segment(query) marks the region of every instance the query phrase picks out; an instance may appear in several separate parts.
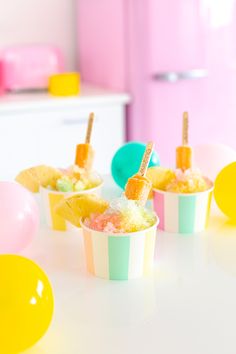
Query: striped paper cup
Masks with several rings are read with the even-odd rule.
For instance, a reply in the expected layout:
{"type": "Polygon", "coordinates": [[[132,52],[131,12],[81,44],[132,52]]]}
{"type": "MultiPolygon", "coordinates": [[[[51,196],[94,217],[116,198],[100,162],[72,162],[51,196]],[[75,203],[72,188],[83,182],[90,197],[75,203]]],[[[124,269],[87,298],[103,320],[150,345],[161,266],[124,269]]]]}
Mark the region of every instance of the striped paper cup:
{"type": "Polygon", "coordinates": [[[89,194],[92,193],[97,195],[101,195],[101,191],[103,184],[102,180],[101,184],[94,188],[86,190],[79,192],[62,192],[50,190],[46,188],[41,187],[40,190],[42,205],[44,212],[46,220],[47,225],[53,230],[62,231],[74,231],[79,229],[66,221],[58,215],[55,211],[55,207],[59,202],[65,198],[75,195],[89,194]]]}
{"type": "Polygon", "coordinates": [[[153,199],[154,209],[160,219],[159,228],[167,232],[186,234],[191,234],[201,232],[207,227],[210,211],[213,187],[213,183],[211,188],[203,192],[188,194],[180,194],[171,192],[167,192],[155,189],[153,191],[153,199]]]}
{"type": "Polygon", "coordinates": [[[113,280],[125,280],[142,277],[144,275],[150,274],[152,270],[154,262],[154,256],[156,236],[156,232],[158,220],[153,226],[145,230],[123,234],[111,234],[90,229],[82,223],[81,224],[83,232],[85,252],[86,256],[87,268],[89,272],[98,277],[113,280]]]}

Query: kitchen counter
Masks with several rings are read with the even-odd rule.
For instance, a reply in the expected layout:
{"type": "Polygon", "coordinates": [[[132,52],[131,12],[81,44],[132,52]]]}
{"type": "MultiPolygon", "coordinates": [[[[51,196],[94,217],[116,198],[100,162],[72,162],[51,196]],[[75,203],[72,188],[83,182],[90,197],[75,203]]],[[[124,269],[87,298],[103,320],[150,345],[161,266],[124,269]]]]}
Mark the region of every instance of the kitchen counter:
{"type": "Polygon", "coordinates": [[[8,113],[23,111],[30,109],[43,109],[48,110],[53,109],[58,109],[74,108],[88,105],[88,104],[92,105],[114,104],[118,103],[124,105],[130,102],[130,96],[126,93],[121,93],[113,91],[105,90],[101,88],[88,85],[89,84],[83,84],[81,88],[81,94],[77,96],[69,97],[59,97],[51,96],[48,92],[15,93],[11,93],[1,96],[0,97],[0,115],[8,113]]]}
{"type": "Polygon", "coordinates": [[[40,164],[46,164],[57,167],[66,167],[74,163],[76,145],[84,141],[87,127],[88,116],[92,110],[95,114],[95,118],[92,136],[92,144],[96,154],[93,167],[100,173],[109,173],[112,158],[117,150],[126,141],[126,106],[130,100],[129,96],[125,93],[104,90],[84,84],[80,96],[67,98],[50,96],[46,93],[16,94],[5,95],[0,98],[0,150],[7,153],[2,155],[1,166],[3,171],[7,171],[8,178],[13,178],[23,169],[40,164]]]}

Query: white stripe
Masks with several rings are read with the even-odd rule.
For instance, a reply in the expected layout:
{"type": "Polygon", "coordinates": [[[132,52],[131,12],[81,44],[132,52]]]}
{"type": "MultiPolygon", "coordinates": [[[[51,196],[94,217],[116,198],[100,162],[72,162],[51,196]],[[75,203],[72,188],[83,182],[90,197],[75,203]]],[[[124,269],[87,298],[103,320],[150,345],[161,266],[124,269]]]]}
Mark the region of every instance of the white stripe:
{"type": "Polygon", "coordinates": [[[139,277],[143,275],[144,259],[145,239],[145,232],[141,232],[136,236],[135,234],[135,237],[130,237],[130,245],[129,266],[129,271],[128,278],[135,278],[139,277]]]}
{"type": "Polygon", "coordinates": [[[145,274],[149,274],[153,271],[155,252],[155,248],[157,236],[157,232],[156,229],[153,229],[149,231],[146,231],[146,244],[150,253],[148,251],[148,258],[145,259],[145,266],[144,264],[145,270],[145,274]]]}
{"type": "Polygon", "coordinates": [[[200,194],[196,196],[196,204],[195,215],[194,232],[199,232],[204,230],[205,229],[207,210],[208,212],[208,206],[209,192],[201,192],[203,193],[198,193],[200,194]]]}
{"type": "Polygon", "coordinates": [[[168,194],[164,194],[164,229],[165,231],[178,233],[179,229],[179,199],[178,194],[172,193],[166,193],[168,194]]]}
{"type": "Polygon", "coordinates": [[[50,206],[49,199],[49,194],[48,190],[42,188],[40,189],[41,199],[42,206],[41,208],[43,211],[45,218],[45,220],[47,224],[51,229],[52,227],[52,222],[50,206]]]}
{"type": "Polygon", "coordinates": [[[99,233],[100,232],[92,231],[91,234],[93,246],[93,252],[94,262],[95,274],[96,276],[108,279],[109,277],[109,270],[108,249],[108,235],[99,233]]]}

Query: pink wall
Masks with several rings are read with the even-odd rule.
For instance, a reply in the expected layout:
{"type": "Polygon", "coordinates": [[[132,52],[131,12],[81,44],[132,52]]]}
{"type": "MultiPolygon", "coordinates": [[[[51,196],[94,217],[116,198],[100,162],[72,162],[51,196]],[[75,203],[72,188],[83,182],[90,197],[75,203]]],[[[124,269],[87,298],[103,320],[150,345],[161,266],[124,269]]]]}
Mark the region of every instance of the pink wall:
{"type": "Polygon", "coordinates": [[[75,70],[77,63],[77,50],[76,35],[77,31],[76,22],[76,6],[77,0],[0,0],[0,49],[5,46],[18,44],[39,43],[53,44],[60,47],[65,54],[66,68],[69,70],[75,70]]]}
{"type": "Polygon", "coordinates": [[[115,0],[101,0],[97,1],[91,0],[78,0],[78,38],[79,48],[83,48],[79,52],[79,66],[82,73],[82,78],[86,81],[100,86],[122,90],[125,88],[125,61],[124,40],[126,32],[126,27],[125,20],[123,15],[124,11],[124,2],[115,0]]]}

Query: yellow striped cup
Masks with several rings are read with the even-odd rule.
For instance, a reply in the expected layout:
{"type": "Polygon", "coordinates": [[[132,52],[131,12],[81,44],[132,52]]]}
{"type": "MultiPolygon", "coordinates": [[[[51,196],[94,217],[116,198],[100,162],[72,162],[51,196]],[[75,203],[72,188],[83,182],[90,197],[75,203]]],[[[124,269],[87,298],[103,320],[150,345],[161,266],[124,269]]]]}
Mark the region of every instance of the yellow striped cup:
{"type": "Polygon", "coordinates": [[[60,231],[74,231],[79,229],[66,221],[55,212],[55,206],[63,199],[71,196],[76,195],[92,194],[101,195],[102,186],[104,185],[102,179],[100,184],[94,188],[78,192],[63,192],[55,191],[45,188],[41,187],[40,190],[42,205],[44,212],[47,225],[53,230],[60,231]]]}

